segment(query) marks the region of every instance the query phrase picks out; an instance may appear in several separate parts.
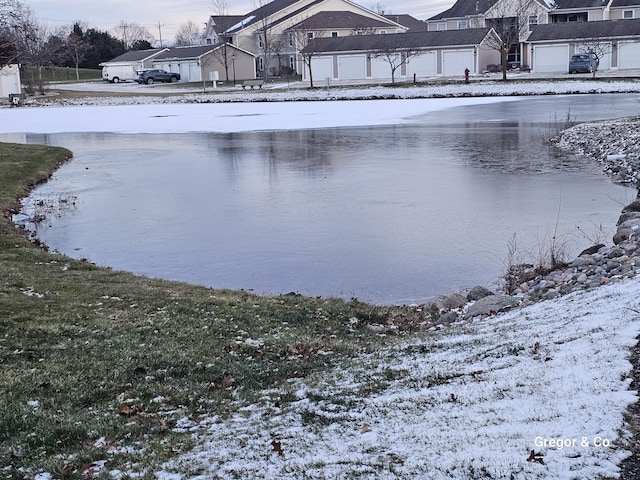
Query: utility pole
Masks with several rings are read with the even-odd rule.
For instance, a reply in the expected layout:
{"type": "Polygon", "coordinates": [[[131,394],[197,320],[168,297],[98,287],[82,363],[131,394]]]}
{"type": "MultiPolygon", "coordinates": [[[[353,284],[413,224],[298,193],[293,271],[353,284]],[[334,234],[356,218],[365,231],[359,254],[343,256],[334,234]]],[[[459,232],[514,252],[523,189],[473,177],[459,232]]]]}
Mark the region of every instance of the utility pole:
{"type": "Polygon", "coordinates": [[[161,26],[160,21],[158,21],[159,38],[160,42],[160,48],[163,48],[163,44],[162,37],[161,29],[162,25],[161,26]]]}

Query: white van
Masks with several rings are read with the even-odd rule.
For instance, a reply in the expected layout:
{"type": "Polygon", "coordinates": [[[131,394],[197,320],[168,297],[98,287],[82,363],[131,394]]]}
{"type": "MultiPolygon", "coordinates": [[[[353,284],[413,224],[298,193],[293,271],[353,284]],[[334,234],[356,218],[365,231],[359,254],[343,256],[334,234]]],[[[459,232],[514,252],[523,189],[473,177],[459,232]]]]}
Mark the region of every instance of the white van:
{"type": "Polygon", "coordinates": [[[113,83],[117,83],[125,81],[132,81],[136,80],[136,72],[131,64],[116,64],[114,65],[107,65],[103,66],[102,71],[102,79],[109,82],[113,83]]]}

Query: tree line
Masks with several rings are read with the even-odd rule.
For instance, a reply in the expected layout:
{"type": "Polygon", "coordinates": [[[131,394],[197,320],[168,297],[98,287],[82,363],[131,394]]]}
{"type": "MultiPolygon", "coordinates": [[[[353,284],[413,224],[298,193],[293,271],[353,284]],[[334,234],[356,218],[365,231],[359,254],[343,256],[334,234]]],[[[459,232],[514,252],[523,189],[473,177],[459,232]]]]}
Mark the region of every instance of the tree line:
{"type": "Polygon", "coordinates": [[[153,38],[145,28],[134,23],[122,22],[110,32],[84,26],[81,22],[54,30],[36,18],[30,8],[20,0],[0,0],[0,68],[13,63],[34,67],[40,72],[43,68],[58,67],[72,67],[76,69],[76,75],[79,68],[98,69],[100,63],[116,57],[128,51],[153,48],[153,38]]]}

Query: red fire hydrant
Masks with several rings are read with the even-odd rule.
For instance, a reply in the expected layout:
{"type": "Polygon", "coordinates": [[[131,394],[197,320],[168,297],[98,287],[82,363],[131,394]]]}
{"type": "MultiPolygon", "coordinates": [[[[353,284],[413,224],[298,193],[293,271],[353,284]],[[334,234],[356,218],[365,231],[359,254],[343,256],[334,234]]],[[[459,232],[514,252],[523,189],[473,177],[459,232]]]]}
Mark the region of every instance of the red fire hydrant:
{"type": "Polygon", "coordinates": [[[465,79],[465,83],[468,84],[469,82],[469,78],[470,70],[467,68],[466,67],[464,73],[465,79]]]}

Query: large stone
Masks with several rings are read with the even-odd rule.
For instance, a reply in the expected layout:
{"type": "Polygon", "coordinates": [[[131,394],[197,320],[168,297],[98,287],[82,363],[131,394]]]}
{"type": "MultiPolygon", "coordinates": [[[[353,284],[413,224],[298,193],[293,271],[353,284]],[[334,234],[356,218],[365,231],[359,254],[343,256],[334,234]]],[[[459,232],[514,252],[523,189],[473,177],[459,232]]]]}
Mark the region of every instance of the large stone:
{"type": "Polygon", "coordinates": [[[426,302],[424,307],[425,311],[438,310],[450,310],[460,308],[465,305],[467,301],[466,297],[458,293],[455,293],[447,295],[440,295],[426,302]]]}
{"type": "Polygon", "coordinates": [[[627,228],[623,228],[617,230],[613,237],[613,242],[617,245],[629,239],[629,237],[635,232],[632,230],[627,228]]]}
{"type": "Polygon", "coordinates": [[[636,200],[623,208],[622,213],[633,212],[640,212],[640,200],[636,200]]]}
{"type": "Polygon", "coordinates": [[[484,287],[480,286],[476,286],[471,288],[467,294],[467,299],[470,301],[476,301],[484,297],[495,294],[493,292],[484,287]]]}
{"type": "Polygon", "coordinates": [[[478,300],[469,307],[464,317],[467,319],[482,315],[487,315],[507,310],[517,305],[518,303],[518,299],[507,295],[489,295],[478,300]]]}

